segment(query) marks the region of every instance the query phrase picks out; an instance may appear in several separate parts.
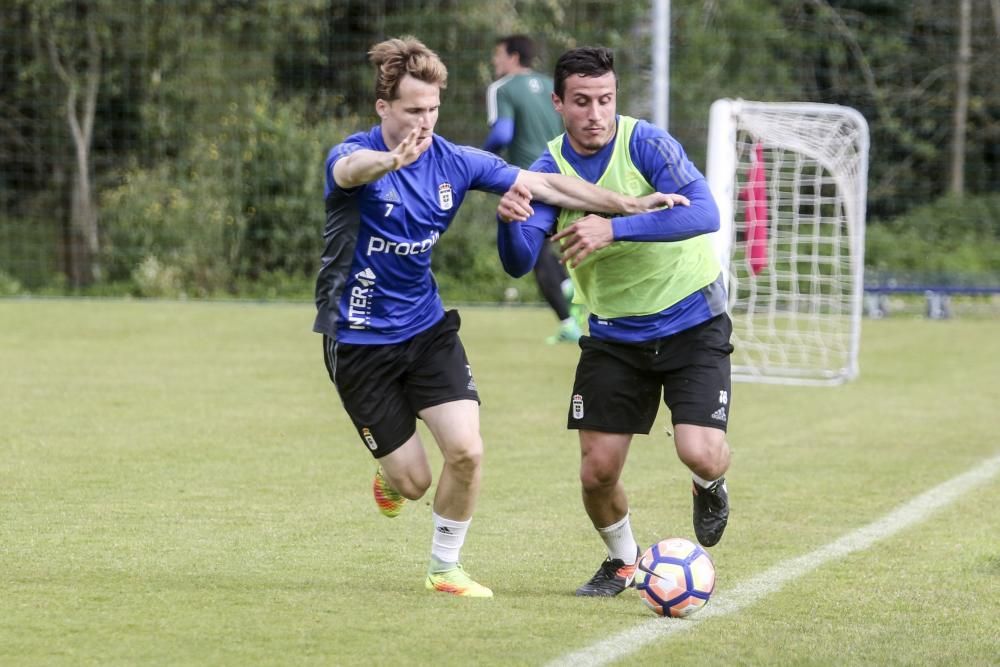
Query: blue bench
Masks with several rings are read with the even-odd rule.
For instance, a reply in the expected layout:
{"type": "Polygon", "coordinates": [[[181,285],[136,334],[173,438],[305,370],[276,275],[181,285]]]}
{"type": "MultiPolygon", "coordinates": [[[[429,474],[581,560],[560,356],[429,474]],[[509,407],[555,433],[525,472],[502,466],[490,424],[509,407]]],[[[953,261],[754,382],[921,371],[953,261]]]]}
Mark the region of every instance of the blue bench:
{"type": "Polygon", "coordinates": [[[893,294],[924,294],[926,302],[926,316],[930,319],[947,319],[951,317],[950,297],[954,295],[971,296],[983,296],[1000,294],[1000,286],[965,286],[943,285],[893,285],[891,286],[866,286],[864,290],[865,294],[864,309],[866,316],[875,319],[879,319],[888,315],[888,295],[893,294]]]}

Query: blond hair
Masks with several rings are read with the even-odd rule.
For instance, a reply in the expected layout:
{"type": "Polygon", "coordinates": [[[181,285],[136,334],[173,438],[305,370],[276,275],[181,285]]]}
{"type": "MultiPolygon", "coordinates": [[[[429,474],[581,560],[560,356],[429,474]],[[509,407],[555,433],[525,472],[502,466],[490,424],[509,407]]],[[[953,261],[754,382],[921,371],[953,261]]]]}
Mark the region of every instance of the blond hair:
{"type": "Polygon", "coordinates": [[[437,84],[442,90],[447,86],[447,69],[437,54],[411,35],[387,40],[373,46],[368,53],[369,60],[377,69],[375,88],[376,98],[388,101],[396,99],[400,82],[405,75],[409,75],[423,82],[437,84]]]}

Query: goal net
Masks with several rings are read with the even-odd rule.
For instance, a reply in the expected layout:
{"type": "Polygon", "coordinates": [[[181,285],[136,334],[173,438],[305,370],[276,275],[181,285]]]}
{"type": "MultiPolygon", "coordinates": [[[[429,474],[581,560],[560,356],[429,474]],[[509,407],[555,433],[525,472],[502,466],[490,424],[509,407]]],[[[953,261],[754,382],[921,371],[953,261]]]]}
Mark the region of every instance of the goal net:
{"type": "Polygon", "coordinates": [[[857,376],[863,293],[865,210],[869,138],[866,120],[855,110],[841,106],[806,103],[765,103],[720,99],[712,105],[709,132],[707,178],[721,212],[721,227],[715,239],[728,289],[730,314],[734,325],[733,380],[773,383],[828,385],[842,383],[857,376]]]}

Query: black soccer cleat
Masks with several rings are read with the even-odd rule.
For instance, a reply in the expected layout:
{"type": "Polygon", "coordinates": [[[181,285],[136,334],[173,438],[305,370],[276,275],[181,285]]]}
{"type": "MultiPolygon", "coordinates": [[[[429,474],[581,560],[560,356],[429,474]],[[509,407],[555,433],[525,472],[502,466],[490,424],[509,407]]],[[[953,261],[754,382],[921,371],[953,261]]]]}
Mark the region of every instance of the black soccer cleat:
{"type": "Polygon", "coordinates": [[[724,477],[717,480],[707,488],[703,488],[692,481],[693,505],[693,523],[695,534],[700,544],[705,547],[715,546],[720,540],[725,530],[729,515],[729,504],[727,488],[724,477]]]}
{"type": "Polygon", "coordinates": [[[589,581],[575,591],[576,596],[601,597],[610,597],[618,595],[627,588],[632,586],[639,557],[638,552],[635,563],[627,565],[620,559],[607,558],[589,581]]]}

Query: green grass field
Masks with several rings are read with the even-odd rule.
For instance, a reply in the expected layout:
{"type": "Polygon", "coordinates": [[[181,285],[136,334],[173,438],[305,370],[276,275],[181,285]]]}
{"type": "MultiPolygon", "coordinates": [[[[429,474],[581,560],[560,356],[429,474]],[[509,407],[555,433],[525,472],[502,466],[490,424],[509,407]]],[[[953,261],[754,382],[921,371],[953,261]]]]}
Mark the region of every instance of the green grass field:
{"type": "MultiPolygon", "coordinates": [[[[576,599],[571,593],[597,566],[604,552],[579,503],[576,437],[563,426],[577,350],[543,345],[555,322],[546,310],[463,308],[463,335],[483,398],[482,423],[487,449],[483,493],[462,557],[469,571],[497,593],[492,601],[456,599],[422,589],[431,531],[429,503],[413,503],[394,521],[378,515],[368,490],[375,465],[349,425],[322,365],[320,337],[311,333],[312,306],[67,300],[0,302],[0,665],[541,665],[654,619],[632,591],[612,600],[576,599]]],[[[734,513],[725,539],[711,551],[718,570],[717,599],[777,563],[812,552],[1000,453],[1000,321],[889,319],[865,323],[860,380],[836,389],[735,385],[730,437],[734,455],[728,481],[734,513]]],[[[624,664],[1000,665],[1000,480],[993,478],[921,522],[864,550],[833,560],[736,613],[706,619],[624,657],[624,664]]],[[[689,481],[665,432],[665,410],[650,436],[636,438],[625,474],[638,539],[645,544],[674,534],[691,538],[689,481]]]]}

